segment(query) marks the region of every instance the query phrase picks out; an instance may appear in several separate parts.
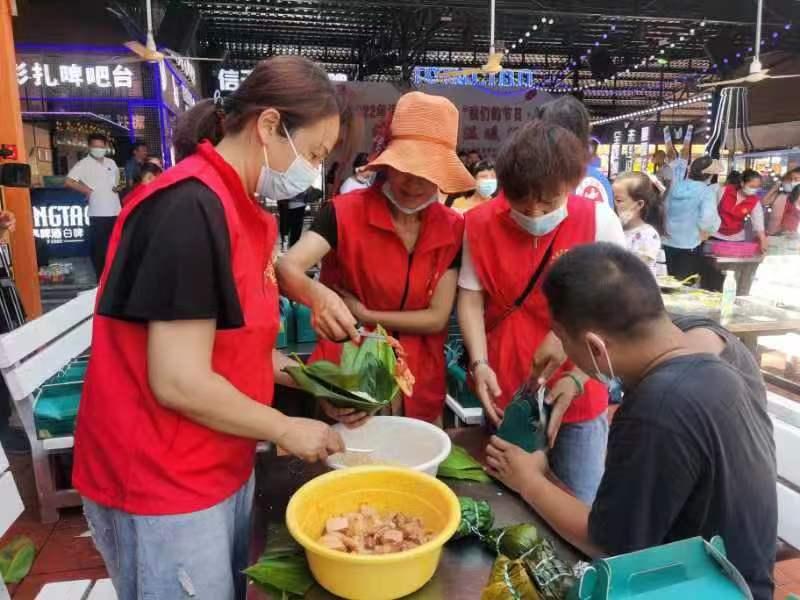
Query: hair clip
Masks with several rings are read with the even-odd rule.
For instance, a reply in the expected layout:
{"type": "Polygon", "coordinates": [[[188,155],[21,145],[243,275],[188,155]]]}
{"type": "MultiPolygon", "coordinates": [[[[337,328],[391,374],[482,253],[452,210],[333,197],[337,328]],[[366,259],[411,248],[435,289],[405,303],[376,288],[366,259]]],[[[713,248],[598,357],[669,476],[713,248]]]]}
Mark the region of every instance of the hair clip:
{"type": "Polygon", "coordinates": [[[650,173],[645,171],[644,173],[648,178],[653,186],[662,194],[666,191],[666,188],[662,182],[654,175],[650,173]]]}

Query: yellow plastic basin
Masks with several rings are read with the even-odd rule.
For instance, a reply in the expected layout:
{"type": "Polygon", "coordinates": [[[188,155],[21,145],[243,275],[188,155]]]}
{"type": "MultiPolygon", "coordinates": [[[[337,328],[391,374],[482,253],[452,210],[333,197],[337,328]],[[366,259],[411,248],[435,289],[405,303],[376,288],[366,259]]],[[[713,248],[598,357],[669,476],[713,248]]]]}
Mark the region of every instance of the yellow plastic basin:
{"type": "Polygon", "coordinates": [[[392,600],[412,593],[426,584],[434,575],[445,543],[452,537],[460,521],[460,508],[456,495],[443,483],[428,475],[403,468],[376,466],[365,466],[335,471],[313,479],[298,490],[290,500],[286,514],[288,529],[297,542],[305,548],[310,568],[318,583],[330,592],[349,600],[392,600]],[[420,517],[427,528],[435,532],[435,537],[428,543],[409,551],[385,555],[353,555],[328,549],[316,541],[322,533],[328,518],[357,510],[362,504],[367,504],[383,513],[400,512],[412,517],[420,517]]]}

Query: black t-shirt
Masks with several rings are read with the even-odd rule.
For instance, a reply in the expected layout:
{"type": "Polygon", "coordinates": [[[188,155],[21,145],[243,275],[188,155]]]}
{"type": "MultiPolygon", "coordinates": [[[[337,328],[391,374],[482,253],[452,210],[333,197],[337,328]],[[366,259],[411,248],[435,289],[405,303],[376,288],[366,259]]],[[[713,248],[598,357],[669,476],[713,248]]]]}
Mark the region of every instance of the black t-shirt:
{"type": "Polygon", "coordinates": [[[121,238],[98,309],[99,315],[137,322],[201,319],[216,319],[218,330],[242,327],[244,320],[232,272],[229,234],[222,204],[216,194],[198,180],[186,180],[159,192],[134,210],[125,223],[121,238]]]}
{"type": "Polygon", "coordinates": [[[773,592],[772,574],[777,538],[776,462],[772,426],[766,410],[766,390],[756,361],[739,340],[716,323],[700,318],[680,318],[674,322],[684,331],[700,327],[712,330],[727,343],[722,355],[699,354],[676,357],[657,366],[633,389],[628,391],[614,418],[609,437],[605,472],[588,520],[590,539],[608,554],[615,555],[700,535],[707,539],[719,534],[725,542],[728,557],[746,579],[756,600],[772,600],[773,592]]]}
{"type": "MultiPolygon", "coordinates": [[[[309,229],[325,239],[332,249],[336,249],[338,242],[338,227],[334,202],[328,202],[321,207],[315,220],[309,229]]],[[[449,267],[451,269],[460,269],[462,260],[462,254],[460,250],[449,267]]]]}

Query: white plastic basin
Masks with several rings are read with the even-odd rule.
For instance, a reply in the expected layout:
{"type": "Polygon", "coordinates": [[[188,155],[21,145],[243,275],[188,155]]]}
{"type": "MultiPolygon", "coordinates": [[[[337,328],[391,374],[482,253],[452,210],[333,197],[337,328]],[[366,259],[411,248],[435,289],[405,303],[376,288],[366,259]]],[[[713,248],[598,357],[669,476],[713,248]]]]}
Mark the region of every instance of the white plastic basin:
{"type": "Polygon", "coordinates": [[[403,466],[435,476],[439,465],[451,452],[451,441],[445,432],[433,425],[423,421],[404,417],[384,416],[375,416],[358,429],[349,429],[340,424],[335,425],[334,429],[341,435],[347,447],[358,449],[373,449],[371,454],[351,453],[331,455],[326,462],[328,466],[335,469],[375,464],[383,464],[391,466],[403,466]]]}

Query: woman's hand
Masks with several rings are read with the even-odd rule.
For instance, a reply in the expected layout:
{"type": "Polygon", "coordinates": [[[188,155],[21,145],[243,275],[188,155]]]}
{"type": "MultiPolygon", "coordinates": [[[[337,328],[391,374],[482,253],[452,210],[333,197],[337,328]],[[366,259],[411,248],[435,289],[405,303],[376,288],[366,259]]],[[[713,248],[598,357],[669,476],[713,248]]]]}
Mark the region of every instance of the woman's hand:
{"type": "Polygon", "coordinates": [[[289,418],[286,430],[275,443],[290,454],[308,462],[315,462],[319,460],[325,460],[329,455],[345,451],[345,446],[341,436],[325,423],[313,419],[297,418],[289,418]]]}
{"type": "Polygon", "coordinates": [[[311,304],[313,325],[316,332],[323,337],[334,342],[341,342],[349,339],[357,343],[360,337],[356,327],[357,321],[340,296],[332,290],[317,282],[314,287],[311,304]]]}
{"type": "Polygon", "coordinates": [[[325,415],[331,419],[340,423],[351,429],[357,428],[364,424],[370,417],[367,413],[361,412],[351,408],[338,408],[325,399],[320,399],[320,405],[325,415]]]}
{"type": "Polygon", "coordinates": [[[759,239],[760,249],[762,254],[766,254],[768,250],[769,246],[769,239],[766,235],[762,233],[759,237],[759,239]]]}
{"type": "Polygon", "coordinates": [[[336,290],[349,310],[358,322],[362,323],[371,321],[367,317],[367,309],[358,298],[346,290],[337,288],[336,290]]]}
{"type": "Polygon", "coordinates": [[[544,339],[536,351],[531,368],[531,380],[536,382],[540,386],[546,384],[562,364],[566,361],[567,357],[562,344],[558,337],[551,331],[544,339]]]}
{"type": "Polygon", "coordinates": [[[472,373],[476,394],[477,394],[491,423],[496,427],[499,425],[503,417],[503,410],[496,404],[495,399],[501,396],[502,392],[497,381],[496,374],[487,363],[480,363],[474,369],[472,373]]]}
{"type": "Polygon", "coordinates": [[[548,444],[551,449],[555,444],[563,417],[575,398],[579,396],[581,392],[575,380],[570,376],[564,376],[557,381],[544,401],[552,405],[547,431],[548,444]]]}
{"type": "Polygon", "coordinates": [[[493,435],[486,449],[487,470],[491,476],[500,481],[509,488],[522,495],[525,487],[535,482],[538,477],[545,477],[549,469],[547,457],[543,451],[528,453],[519,447],[493,435]]]}

